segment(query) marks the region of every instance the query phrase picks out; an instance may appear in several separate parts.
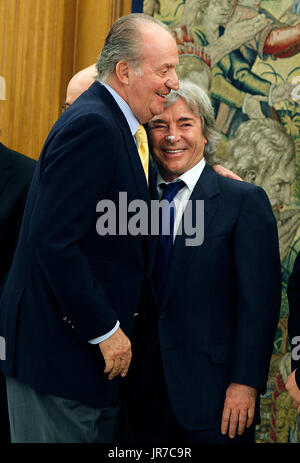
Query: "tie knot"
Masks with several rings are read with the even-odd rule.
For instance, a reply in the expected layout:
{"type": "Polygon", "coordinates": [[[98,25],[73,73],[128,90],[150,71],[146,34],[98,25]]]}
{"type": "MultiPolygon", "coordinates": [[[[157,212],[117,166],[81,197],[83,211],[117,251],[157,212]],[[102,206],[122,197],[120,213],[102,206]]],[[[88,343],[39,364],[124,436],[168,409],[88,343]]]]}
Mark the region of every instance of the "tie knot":
{"type": "Polygon", "coordinates": [[[161,185],[164,189],[163,194],[161,199],[165,199],[169,201],[170,202],[172,202],[174,198],[180,189],[181,189],[186,185],[184,181],[180,180],[180,181],[167,184],[163,184],[161,185]]]}
{"type": "Polygon", "coordinates": [[[147,134],[145,129],[141,124],[135,134],[136,139],[138,143],[148,143],[147,134]]]}

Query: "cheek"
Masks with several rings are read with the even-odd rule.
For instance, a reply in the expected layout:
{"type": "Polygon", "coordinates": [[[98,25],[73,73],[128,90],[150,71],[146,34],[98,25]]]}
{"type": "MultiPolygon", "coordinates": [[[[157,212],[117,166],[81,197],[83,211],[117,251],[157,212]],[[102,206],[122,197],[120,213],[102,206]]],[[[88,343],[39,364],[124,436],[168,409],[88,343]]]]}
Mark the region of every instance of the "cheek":
{"type": "Polygon", "coordinates": [[[162,138],[162,136],[157,133],[151,133],[149,137],[149,141],[153,151],[153,152],[157,151],[156,152],[160,149],[160,145],[162,138]]]}

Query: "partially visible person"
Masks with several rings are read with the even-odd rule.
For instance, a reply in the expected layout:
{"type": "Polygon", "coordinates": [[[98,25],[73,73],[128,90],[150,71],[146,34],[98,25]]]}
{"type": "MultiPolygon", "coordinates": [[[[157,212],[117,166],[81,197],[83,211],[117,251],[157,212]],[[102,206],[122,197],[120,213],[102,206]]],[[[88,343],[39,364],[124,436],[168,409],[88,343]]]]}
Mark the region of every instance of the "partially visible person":
{"type": "Polygon", "coordinates": [[[286,382],[286,388],[290,396],[293,400],[293,403],[300,415],[300,336],[300,253],[298,253],[294,265],[293,270],[289,279],[287,291],[289,306],[288,331],[292,354],[291,355],[291,364],[292,372],[289,376],[286,382]]]}
{"type": "MultiPolygon", "coordinates": [[[[35,165],[35,161],[15,151],[9,149],[0,142],[0,253],[1,257],[0,262],[0,298],[6,276],[11,264],[16,245],[22,219],[25,201],[28,189],[32,176],[35,165]]],[[[6,394],[5,377],[0,372],[0,442],[10,442],[10,437],[6,394]]],[[[5,89],[5,82],[3,77],[1,77],[0,94],[0,100],[6,100],[5,89]]]]}
{"type": "Polygon", "coordinates": [[[95,64],[83,69],[74,75],[69,82],[67,88],[65,106],[67,108],[80,96],[82,92],[88,89],[91,84],[96,80],[97,74],[96,64],[95,64]]]}
{"type": "Polygon", "coordinates": [[[162,213],[169,226],[168,232],[160,234],[155,266],[145,302],[137,322],[135,354],[124,393],[122,428],[124,442],[149,443],[255,442],[255,426],[259,421],[259,398],[266,390],[269,367],[280,309],[281,293],[281,272],[276,222],[266,193],[258,186],[218,176],[205,162],[214,154],[218,139],[212,106],[205,92],[193,83],[180,81],[180,89],[167,96],[163,113],[153,117],[148,125],[153,156],[157,166],[157,186],[160,199],[171,202],[174,212],[167,217],[162,213]],[[203,243],[191,240],[187,243],[192,225],[197,232],[205,234],[203,243]],[[200,200],[204,202],[203,218],[198,216],[197,207],[200,200]]]}

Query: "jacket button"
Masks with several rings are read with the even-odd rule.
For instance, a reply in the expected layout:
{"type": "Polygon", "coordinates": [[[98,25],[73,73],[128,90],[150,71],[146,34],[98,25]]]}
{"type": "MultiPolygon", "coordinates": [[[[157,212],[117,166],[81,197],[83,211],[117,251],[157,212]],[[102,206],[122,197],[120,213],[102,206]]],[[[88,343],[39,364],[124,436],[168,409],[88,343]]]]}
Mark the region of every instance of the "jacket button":
{"type": "Polygon", "coordinates": [[[164,312],[160,312],[159,317],[161,319],[165,319],[166,317],[166,313],[164,312]]]}

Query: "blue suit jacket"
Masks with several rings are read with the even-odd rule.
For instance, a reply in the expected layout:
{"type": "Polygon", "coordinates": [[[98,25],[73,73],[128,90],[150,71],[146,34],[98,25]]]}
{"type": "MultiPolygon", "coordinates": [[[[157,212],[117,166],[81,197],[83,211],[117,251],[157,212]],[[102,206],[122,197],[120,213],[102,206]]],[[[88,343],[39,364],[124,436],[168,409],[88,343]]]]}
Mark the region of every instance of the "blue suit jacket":
{"type": "Polygon", "coordinates": [[[300,351],[299,349],[300,325],[300,253],[298,253],[294,263],[293,270],[289,278],[287,291],[289,306],[288,330],[290,345],[291,343],[291,350],[295,349],[291,358],[291,365],[292,371],[296,369],[295,379],[299,388],[300,388],[300,362],[299,355],[300,351]],[[293,344],[292,340],[297,337],[299,339],[295,339],[293,344]]]}
{"type": "Polygon", "coordinates": [[[6,275],[11,264],[16,245],[24,208],[27,192],[35,166],[36,161],[7,148],[0,142],[0,253],[1,257],[0,268],[0,293],[6,275]]]}
{"type": "Polygon", "coordinates": [[[115,402],[118,379],[111,381],[103,374],[104,361],[98,345],[90,345],[88,341],[111,330],[119,319],[124,332],[130,336],[133,322],[133,314],[138,311],[143,284],[152,267],[152,240],[144,236],[98,236],[95,225],[100,214],[95,212],[98,201],[106,199],[115,202],[118,219],[119,192],[127,192],[128,200],[142,199],[149,204],[150,194],[135,143],[124,115],[108,91],[97,81],[60,117],[52,129],[43,148],[28,195],[21,232],[14,260],[0,304],[0,335],[6,338],[7,360],[0,362],[0,368],[5,374],[14,376],[37,390],[95,406],[107,406],[115,402]]]}
{"type": "MultiPolygon", "coordinates": [[[[191,196],[194,208],[196,200],[204,200],[204,243],[200,246],[185,246],[186,234],[176,236],[164,294],[160,305],[156,298],[154,286],[150,287],[150,292],[145,310],[145,320],[151,314],[157,317],[159,339],[163,367],[169,398],[176,417],[183,427],[190,430],[213,429],[220,426],[226,390],[231,381],[251,386],[263,393],[266,389],[269,365],[280,310],[281,292],[281,271],[276,222],[267,196],[263,189],[245,182],[241,182],[219,176],[210,167],[206,166],[191,196]]],[[[140,323],[143,330],[142,317],[140,323]]]]}

